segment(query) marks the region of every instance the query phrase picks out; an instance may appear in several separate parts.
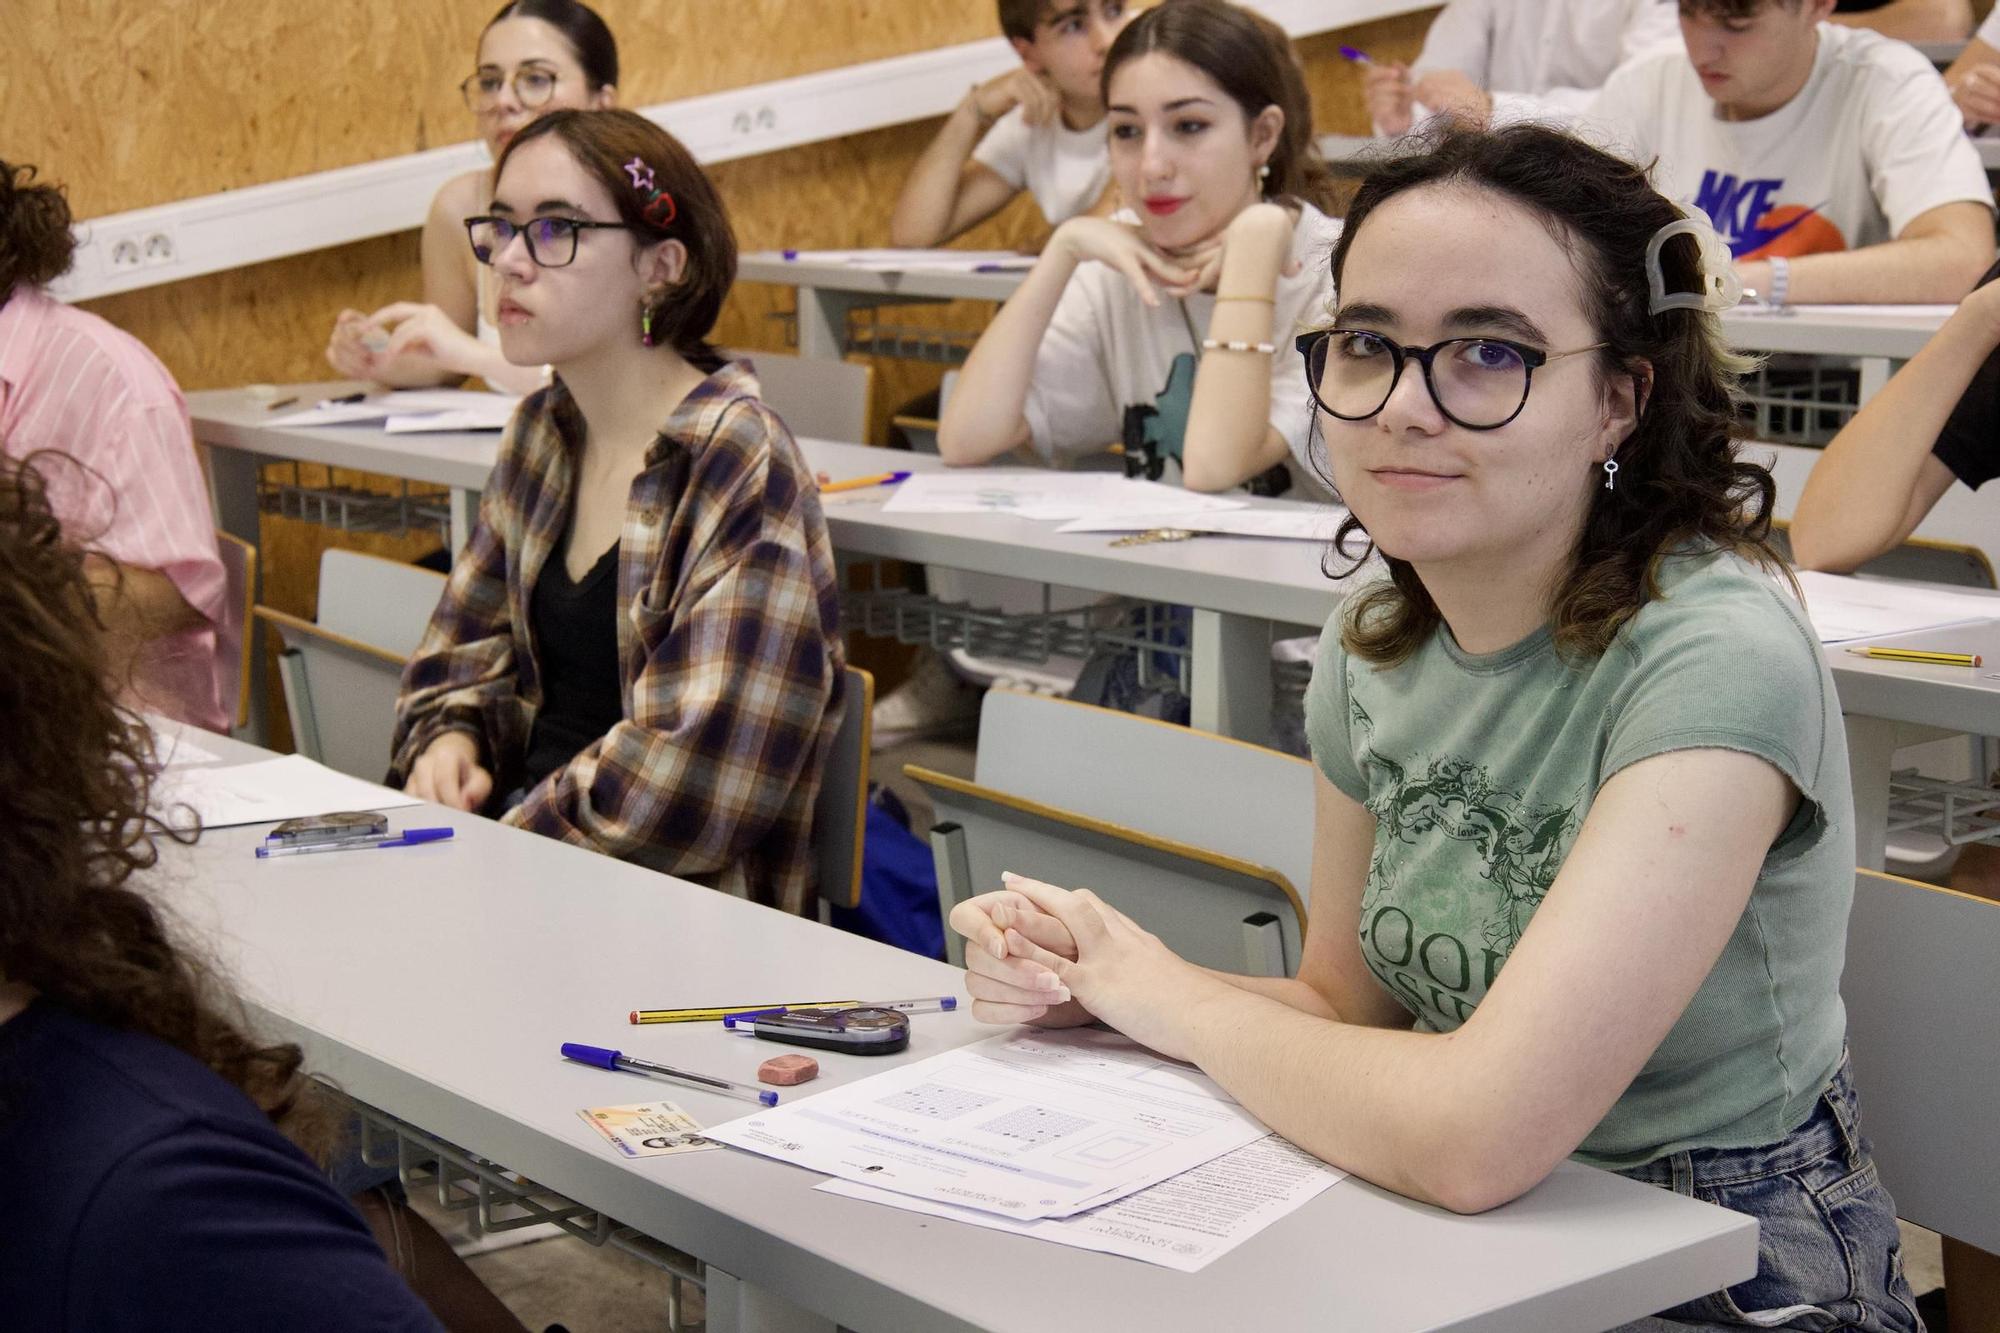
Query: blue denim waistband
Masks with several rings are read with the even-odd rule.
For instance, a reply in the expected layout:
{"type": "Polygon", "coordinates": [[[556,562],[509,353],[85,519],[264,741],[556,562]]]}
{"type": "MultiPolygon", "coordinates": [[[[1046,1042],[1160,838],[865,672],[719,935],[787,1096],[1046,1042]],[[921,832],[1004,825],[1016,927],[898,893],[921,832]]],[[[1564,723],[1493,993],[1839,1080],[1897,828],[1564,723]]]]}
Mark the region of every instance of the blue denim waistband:
{"type": "Polygon", "coordinates": [[[1847,1054],[1845,1050],[1807,1120],[1779,1141],[1754,1147],[1683,1150],[1635,1167],[1619,1170],[1625,1177],[1690,1195],[1696,1182],[1709,1186],[1718,1186],[1793,1171],[1837,1154],[1855,1170],[1867,1162],[1867,1146],[1860,1130],[1858,1108],[1847,1054]]]}

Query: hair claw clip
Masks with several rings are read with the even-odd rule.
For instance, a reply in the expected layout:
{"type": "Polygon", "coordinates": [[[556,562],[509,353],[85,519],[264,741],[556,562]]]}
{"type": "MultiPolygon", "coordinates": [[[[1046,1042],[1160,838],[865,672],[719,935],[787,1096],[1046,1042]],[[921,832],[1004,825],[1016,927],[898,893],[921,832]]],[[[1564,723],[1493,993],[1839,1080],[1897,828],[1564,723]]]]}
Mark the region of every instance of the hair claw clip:
{"type": "Polygon", "coordinates": [[[1744,288],[1728,246],[1717,233],[1704,210],[1682,204],[1682,218],[1658,229],[1649,241],[1645,257],[1649,290],[1649,313],[1655,315],[1671,309],[1695,309],[1716,313],[1734,308],[1743,298],[1744,288]],[[1664,244],[1676,235],[1688,235],[1695,239],[1700,287],[1695,291],[1667,294],[1660,256],[1664,244]]]}

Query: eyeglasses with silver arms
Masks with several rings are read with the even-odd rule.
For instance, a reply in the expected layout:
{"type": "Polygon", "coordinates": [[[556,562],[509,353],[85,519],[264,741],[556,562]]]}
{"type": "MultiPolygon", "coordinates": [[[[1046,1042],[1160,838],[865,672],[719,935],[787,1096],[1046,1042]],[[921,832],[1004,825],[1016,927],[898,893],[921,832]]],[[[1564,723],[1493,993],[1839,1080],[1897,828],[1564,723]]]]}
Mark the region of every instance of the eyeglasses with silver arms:
{"type": "Polygon", "coordinates": [[[517,235],[524,241],[531,262],[541,268],[557,268],[569,265],[576,256],[579,233],[585,229],[630,230],[629,225],[557,216],[535,217],[523,223],[491,215],[463,219],[473,254],[478,263],[489,266],[517,235]]]}
{"type": "Polygon", "coordinates": [[[476,113],[492,109],[497,103],[503,89],[511,85],[516,100],[524,109],[535,109],[547,104],[554,94],[560,78],[558,72],[550,66],[530,63],[516,68],[511,75],[495,67],[481,68],[461,82],[460,91],[468,108],[476,113]]]}
{"type": "Polygon", "coordinates": [[[1448,420],[1469,430],[1494,430],[1511,423],[1526,405],[1534,370],[1550,362],[1606,347],[1605,341],[1553,354],[1514,340],[1491,337],[1458,337],[1424,347],[1400,345],[1384,334],[1364,329],[1329,329],[1300,334],[1294,343],[1305,361],[1307,385],[1317,407],[1345,422],[1371,419],[1387,405],[1409,360],[1419,363],[1431,399],[1448,420]]]}

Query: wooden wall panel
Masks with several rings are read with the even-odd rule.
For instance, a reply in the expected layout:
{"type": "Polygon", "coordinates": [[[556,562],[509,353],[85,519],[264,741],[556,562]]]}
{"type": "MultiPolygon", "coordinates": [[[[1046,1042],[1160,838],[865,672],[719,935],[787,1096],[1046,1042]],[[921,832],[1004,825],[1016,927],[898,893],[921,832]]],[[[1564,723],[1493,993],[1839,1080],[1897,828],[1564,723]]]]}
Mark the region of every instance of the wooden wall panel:
{"type": "MultiPolygon", "coordinates": [[[[354,0],[337,7],[124,0],[25,1],[41,11],[0,47],[0,116],[12,161],[36,162],[67,185],[78,216],[117,211],[461,140],[472,131],[454,85],[470,67],[472,38],[499,0],[354,0]]],[[[149,343],[187,389],[325,377],[322,349],[334,316],[345,306],[368,309],[416,294],[420,285],[416,238],[412,232],[94,301],[89,307],[149,343]]],[[[642,104],[974,39],[991,33],[990,5],[936,0],[635,0],[603,0],[627,62],[624,101],[642,104]]],[[[719,165],[713,171],[745,250],[786,246],[841,248],[886,242],[887,219],[903,178],[937,125],[931,121],[719,165]]],[[[1413,58],[1430,17],[1419,13],[1301,43],[1321,131],[1366,132],[1357,71],[1334,49],[1343,40],[1389,59],[1413,58]]],[[[319,553],[332,544],[409,558],[435,545],[431,537],[352,536],[273,516],[261,530],[266,602],[311,616],[319,553]]],[[[723,311],[717,341],[752,348],[782,348],[788,291],[743,283],[723,311]]],[[[898,407],[936,388],[941,368],[905,361],[877,360],[875,439],[898,407]]],[[[967,246],[1038,248],[1047,228],[1025,198],[966,238],[967,246]]],[[[975,332],[992,316],[989,302],[897,308],[898,323],[975,332]]]]}

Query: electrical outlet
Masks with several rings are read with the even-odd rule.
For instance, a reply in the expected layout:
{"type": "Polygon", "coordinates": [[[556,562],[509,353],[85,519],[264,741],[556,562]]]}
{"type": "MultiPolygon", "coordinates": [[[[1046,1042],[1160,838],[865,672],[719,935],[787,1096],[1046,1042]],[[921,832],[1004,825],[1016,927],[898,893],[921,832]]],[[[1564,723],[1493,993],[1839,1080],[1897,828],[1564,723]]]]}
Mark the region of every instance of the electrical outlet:
{"type": "Polygon", "coordinates": [[[767,104],[757,109],[755,120],[756,128],[760,131],[769,132],[775,130],[777,125],[775,109],[772,105],[767,104]]]}
{"type": "Polygon", "coordinates": [[[143,240],[143,261],[147,267],[171,264],[178,258],[172,235],[164,230],[146,234],[143,240]]]}
{"type": "Polygon", "coordinates": [[[138,238],[127,236],[112,242],[109,248],[109,262],[112,270],[121,272],[138,269],[144,265],[144,256],[138,238]]]}

